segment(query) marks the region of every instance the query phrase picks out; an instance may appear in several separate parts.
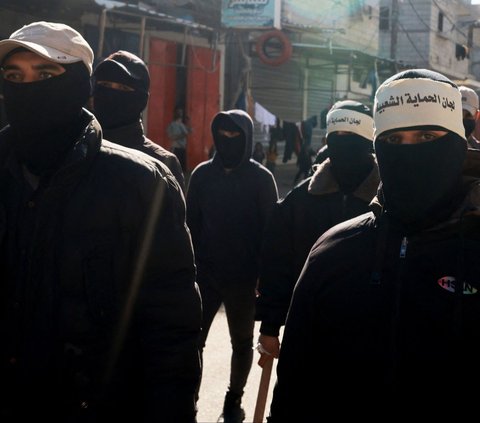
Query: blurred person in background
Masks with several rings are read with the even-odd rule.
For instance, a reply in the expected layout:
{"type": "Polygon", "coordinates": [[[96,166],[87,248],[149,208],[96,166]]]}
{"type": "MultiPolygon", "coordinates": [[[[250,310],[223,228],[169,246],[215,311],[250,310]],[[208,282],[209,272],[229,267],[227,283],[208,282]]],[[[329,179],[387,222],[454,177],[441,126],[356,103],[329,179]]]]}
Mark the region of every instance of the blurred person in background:
{"type": "Polygon", "coordinates": [[[178,105],[174,110],[174,120],[167,126],[167,134],[171,143],[173,153],[176,155],[180,163],[184,174],[187,174],[187,147],[188,135],[192,132],[192,128],[189,123],[189,117],[184,115],[184,109],[178,105]]]}
{"type": "Polygon", "coordinates": [[[459,89],[462,96],[463,122],[465,129],[468,146],[475,149],[480,150],[480,141],[476,139],[475,134],[475,130],[480,116],[479,111],[479,98],[477,93],[472,89],[468,87],[464,86],[459,86],[459,89]]]}

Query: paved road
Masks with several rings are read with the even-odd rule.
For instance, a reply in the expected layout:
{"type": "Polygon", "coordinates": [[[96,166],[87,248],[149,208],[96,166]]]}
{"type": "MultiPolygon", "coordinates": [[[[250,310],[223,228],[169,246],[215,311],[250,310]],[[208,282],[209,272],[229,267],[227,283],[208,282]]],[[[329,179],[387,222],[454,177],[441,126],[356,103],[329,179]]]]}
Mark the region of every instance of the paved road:
{"type": "MultiPolygon", "coordinates": [[[[204,364],[203,379],[199,396],[197,421],[198,419],[198,423],[216,423],[222,411],[225,393],[228,387],[231,349],[226,318],[225,314],[222,308],[217,315],[211,327],[204,353],[204,364]]],[[[260,355],[255,350],[254,357],[254,362],[247,383],[242,401],[243,407],[246,413],[245,423],[252,423],[253,419],[262,369],[258,366],[257,362],[260,355]]],[[[270,401],[275,380],[275,371],[277,359],[275,360],[270,383],[269,392],[267,399],[266,413],[267,414],[270,401]]],[[[259,322],[257,322],[255,332],[255,341],[258,336],[259,322]]],[[[264,422],[267,420],[265,415],[264,422]]]]}
{"type": "MultiPolygon", "coordinates": [[[[203,379],[199,396],[197,423],[216,423],[222,411],[224,396],[228,387],[231,349],[226,318],[223,308],[220,309],[211,327],[204,352],[204,364],[203,379]]],[[[245,423],[252,423],[253,419],[262,369],[257,364],[259,353],[255,351],[254,356],[254,362],[247,383],[242,403],[246,413],[245,423]]],[[[277,164],[275,175],[280,196],[283,197],[293,187],[293,180],[297,170],[295,159],[285,163],[277,164]]],[[[265,414],[267,415],[275,380],[275,372],[277,360],[274,360],[265,414]]],[[[255,342],[258,337],[260,323],[257,322],[255,328],[255,342]]],[[[263,420],[266,421],[266,415],[263,420]]]]}
{"type": "Polygon", "coordinates": [[[294,158],[285,163],[277,163],[275,174],[275,177],[280,197],[284,197],[293,187],[293,182],[298,169],[296,165],[296,158],[294,158]]]}

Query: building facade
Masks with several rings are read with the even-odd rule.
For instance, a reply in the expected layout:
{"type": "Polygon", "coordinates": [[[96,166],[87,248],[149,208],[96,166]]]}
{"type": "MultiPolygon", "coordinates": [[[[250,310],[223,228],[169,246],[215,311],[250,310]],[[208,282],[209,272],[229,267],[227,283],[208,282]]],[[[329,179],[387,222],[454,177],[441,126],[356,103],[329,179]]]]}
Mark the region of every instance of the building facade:
{"type": "Polygon", "coordinates": [[[480,89],[480,84],[476,81],[479,77],[478,48],[480,41],[480,33],[475,28],[480,15],[478,6],[472,6],[468,0],[408,0],[404,1],[392,0],[381,0],[380,5],[379,50],[380,54],[388,55],[395,60],[405,62],[417,67],[427,68],[435,70],[446,75],[458,83],[468,85],[475,89],[480,89]]]}
{"type": "MultiPolygon", "coordinates": [[[[208,157],[211,146],[210,122],[215,113],[222,109],[240,107],[247,109],[255,118],[255,103],[280,120],[297,123],[317,115],[319,125],[314,128],[312,140],[314,147],[320,146],[325,130],[323,121],[326,112],[336,100],[353,99],[372,105],[377,86],[394,73],[405,68],[424,67],[439,71],[460,84],[480,90],[480,6],[473,6],[466,0],[174,0],[113,1],[107,0],[39,0],[35,2],[20,2],[16,0],[2,0],[0,4],[1,38],[5,37],[24,24],[37,20],[63,21],[81,32],[93,47],[97,62],[117,49],[126,49],[142,57],[149,66],[152,81],[150,102],[144,118],[148,136],[163,147],[170,148],[166,135],[166,127],[173,117],[173,108],[178,105],[184,107],[194,129],[190,136],[187,154],[189,170],[208,157]],[[255,15],[253,23],[244,23],[247,15],[255,15]],[[258,18],[263,13],[272,13],[264,18],[258,18]]],[[[256,121],[255,140],[269,142],[265,126],[256,121]]],[[[5,121],[2,107],[0,117],[2,125],[5,121]]]]}

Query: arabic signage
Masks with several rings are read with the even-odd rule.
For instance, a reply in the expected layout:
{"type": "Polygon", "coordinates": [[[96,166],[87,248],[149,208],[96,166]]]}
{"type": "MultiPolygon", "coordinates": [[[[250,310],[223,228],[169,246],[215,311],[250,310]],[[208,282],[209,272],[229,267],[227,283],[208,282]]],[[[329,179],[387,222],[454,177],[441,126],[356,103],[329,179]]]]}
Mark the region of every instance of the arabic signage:
{"type": "Polygon", "coordinates": [[[232,28],[276,28],[280,29],[280,20],[281,0],[222,0],[222,11],[221,20],[222,26],[232,28]]]}

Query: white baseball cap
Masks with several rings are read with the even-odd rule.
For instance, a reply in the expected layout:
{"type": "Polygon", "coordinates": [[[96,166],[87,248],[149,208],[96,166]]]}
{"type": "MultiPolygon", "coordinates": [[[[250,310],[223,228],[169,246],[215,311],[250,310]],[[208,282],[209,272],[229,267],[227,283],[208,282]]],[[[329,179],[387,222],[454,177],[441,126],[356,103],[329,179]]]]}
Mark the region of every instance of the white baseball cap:
{"type": "Polygon", "coordinates": [[[0,63],[2,63],[6,55],[16,48],[23,47],[51,61],[62,64],[68,64],[82,61],[88,69],[90,74],[92,74],[94,54],[90,46],[80,33],[71,27],[61,23],[56,23],[41,21],[37,21],[24,26],[11,34],[9,38],[0,41],[0,63]]]}
{"type": "Polygon", "coordinates": [[[464,86],[459,86],[459,90],[461,94],[462,98],[462,108],[466,110],[472,114],[474,117],[479,108],[479,97],[477,93],[472,89],[468,87],[464,86]]]}

